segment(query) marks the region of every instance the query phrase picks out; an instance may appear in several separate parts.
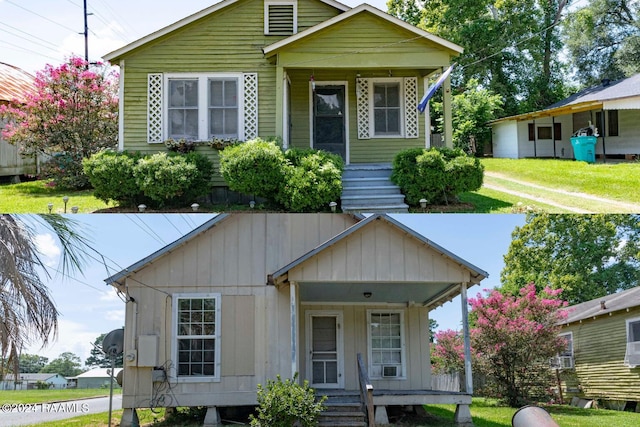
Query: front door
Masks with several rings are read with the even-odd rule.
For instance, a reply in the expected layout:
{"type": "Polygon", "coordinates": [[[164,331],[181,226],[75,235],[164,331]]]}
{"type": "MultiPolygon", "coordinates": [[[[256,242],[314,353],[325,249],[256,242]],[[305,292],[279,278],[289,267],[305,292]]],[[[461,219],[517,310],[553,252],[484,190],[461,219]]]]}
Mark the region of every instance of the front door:
{"type": "Polygon", "coordinates": [[[307,377],[310,381],[312,387],[319,388],[344,388],[342,369],[342,312],[307,312],[307,345],[308,349],[307,370],[307,377]]]}
{"type": "Polygon", "coordinates": [[[345,122],[346,118],[345,97],[345,87],[341,85],[322,86],[318,85],[314,91],[313,96],[313,102],[314,148],[331,152],[339,155],[346,160],[346,141],[345,122]]]}

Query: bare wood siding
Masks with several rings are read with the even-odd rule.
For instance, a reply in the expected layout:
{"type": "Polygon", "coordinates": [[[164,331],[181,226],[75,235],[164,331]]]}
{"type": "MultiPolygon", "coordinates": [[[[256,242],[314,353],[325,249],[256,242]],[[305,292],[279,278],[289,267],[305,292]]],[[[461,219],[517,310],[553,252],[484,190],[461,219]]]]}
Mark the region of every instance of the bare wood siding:
{"type": "MultiPolygon", "coordinates": [[[[311,380],[306,375],[307,364],[306,356],[310,350],[306,346],[306,311],[313,310],[342,311],[343,315],[343,321],[344,377],[346,390],[358,390],[358,383],[356,354],[361,353],[368,364],[367,310],[377,308],[381,310],[396,309],[398,307],[379,306],[314,304],[300,306],[300,324],[298,330],[300,346],[299,356],[300,378],[311,380]]],[[[404,310],[405,328],[405,352],[407,372],[406,379],[392,380],[372,380],[375,388],[394,390],[423,390],[431,388],[431,382],[428,335],[428,311],[421,306],[404,310]]]]}
{"type": "MultiPolygon", "coordinates": [[[[610,316],[603,316],[596,319],[588,319],[580,323],[563,328],[562,332],[573,332],[575,365],[575,374],[585,397],[620,400],[631,400],[640,401],[640,368],[628,368],[623,365],[626,348],[626,319],[640,317],[640,308],[636,308],[628,313],[617,313],[610,316]]],[[[565,385],[574,386],[574,380],[565,385]]]]}
{"type": "Polygon", "coordinates": [[[469,274],[458,265],[445,259],[441,254],[397,230],[393,230],[380,223],[376,223],[373,227],[369,227],[365,230],[359,230],[335,245],[291,270],[288,279],[299,282],[331,280],[359,282],[366,281],[379,281],[400,282],[407,281],[464,282],[469,281],[469,274]]]}
{"type": "MultiPolygon", "coordinates": [[[[135,335],[159,335],[158,366],[173,364],[172,343],[172,295],[176,293],[220,293],[222,297],[221,328],[221,382],[178,383],[173,386],[173,391],[183,405],[209,405],[213,402],[223,405],[255,404],[255,391],[258,384],[279,374],[287,378],[291,372],[291,350],[289,296],[288,288],[279,289],[266,285],[267,274],[277,270],[355,223],[352,216],[332,214],[246,214],[231,217],[141,270],[126,282],[129,294],[138,304],[128,303],[126,309],[125,352],[136,348],[135,335]]],[[[124,407],[146,407],[152,394],[151,369],[125,366],[124,407]]]]}

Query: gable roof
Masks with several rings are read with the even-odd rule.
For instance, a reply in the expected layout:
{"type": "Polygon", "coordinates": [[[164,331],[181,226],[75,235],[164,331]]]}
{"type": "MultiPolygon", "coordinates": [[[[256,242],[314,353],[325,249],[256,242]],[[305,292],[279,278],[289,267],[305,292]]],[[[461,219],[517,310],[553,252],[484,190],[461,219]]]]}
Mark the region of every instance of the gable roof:
{"type": "Polygon", "coordinates": [[[571,306],[565,308],[564,310],[568,312],[568,318],[561,323],[567,325],[572,323],[591,318],[595,319],[600,316],[640,306],[640,286],[633,288],[571,306]],[[604,309],[602,306],[604,303],[604,309]]]}
{"type": "Polygon", "coordinates": [[[528,120],[540,117],[544,117],[561,115],[570,112],[578,112],[601,108],[605,102],[633,98],[638,98],[634,104],[636,108],[640,109],[640,73],[630,77],[613,82],[605,81],[599,85],[584,89],[569,97],[564,99],[541,110],[507,117],[491,121],[490,124],[511,120],[528,120]]]}
{"type": "Polygon", "coordinates": [[[9,102],[16,100],[21,102],[25,101],[25,93],[34,90],[34,76],[19,68],[2,62],[0,62],[0,102],[9,102]]]}
{"type": "MultiPolygon", "coordinates": [[[[75,379],[80,378],[110,378],[110,368],[95,368],[80,374],[73,378],[75,379]]],[[[114,368],[114,379],[118,374],[118,373],[124,368],[114,368]]]]}
{"type": "Polygon", "coordinates": [[[478,283],[485,278],[488,277],[488,273],[440,246],[403,224],[385,214],[374,214],[352,226],[321,245],[306,253],[297,259],[269,275],[269,284],[274,284],[286,277],[288,272],[318,254],[342,241],[359,230],[378,220],[383,221],[394,227],[398,228],[456,263],[469,270],[474,283],[478,283]]]}
{"type": "Polygon", "coordinates": [[[229,217],[229,214],[219,214],[168,245],[160,249],[110,277],[104,280],[109,285],[116,283],[120,280],[127,277],[164,255],[171,252],[181,246],[185,244],[192,239],[208,230],[229,217]]]}
{"type": "MultiPolygon", "coordinates": [[[[184,27],[200,19],[236,3],[241,0],[224,0],[182,19],[172,24],[141,38],[121,48],[106,54],[102,57],[108,61],[112,61],[144,45],[184,27]]],[[[350,7],[334,0],[317,0],[343,12],[351,9],[350,7]]]]}
{"type": "Polygon", "coordinates": [[[360,5],[319,24],[279,41],[263,48],[263,52],[267,56],[273,55],[277,51],[293,43],[320,31],[327,28],[349,19],[356,15],[366,12],[368,12],[378,17],[402,28],[443,47],[458,54],[463,53],[463,48],[455,44],[414,26],[365,3],[360,5]]]}
{"type": "MultiPolygon", "coordinates": [[[[19,380],[28,381],[40,381],[44,382],[52,378],[57,378],[65,379],[65,377],[59,374],[55,373],[21,373],[17,376],[19,380]]],[[[14,378],[13,374],[8,374],[6,380],[13,380],[14,378]]]]}

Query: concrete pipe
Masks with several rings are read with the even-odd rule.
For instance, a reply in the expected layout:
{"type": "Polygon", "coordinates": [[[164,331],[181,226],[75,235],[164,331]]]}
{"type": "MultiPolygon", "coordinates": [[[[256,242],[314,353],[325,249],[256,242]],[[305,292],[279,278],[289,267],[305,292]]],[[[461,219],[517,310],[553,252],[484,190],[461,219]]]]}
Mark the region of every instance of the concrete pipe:
{"type": "Polygon", "coordinates": [[[512,416],[512,427],[560,427],[551,417],[547,411],[540,407],[528,405],[521,408],[512,416]]]}

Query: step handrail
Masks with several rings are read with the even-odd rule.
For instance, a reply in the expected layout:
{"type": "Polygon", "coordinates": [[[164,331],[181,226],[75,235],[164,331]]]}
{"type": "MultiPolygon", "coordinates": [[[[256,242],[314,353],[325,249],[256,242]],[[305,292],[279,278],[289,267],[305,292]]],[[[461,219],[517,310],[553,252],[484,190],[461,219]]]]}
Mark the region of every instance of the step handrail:
{"type": "Polygon", "coordinates": [[[368,377],[368,373],[363,360],[361,353],[357,353],[358,377],[359,377],[360,393],[361,402],[365,409],[367,417],[368,427],[375,427],[375,421],[373,399],[373,386],[368,377]]]}

